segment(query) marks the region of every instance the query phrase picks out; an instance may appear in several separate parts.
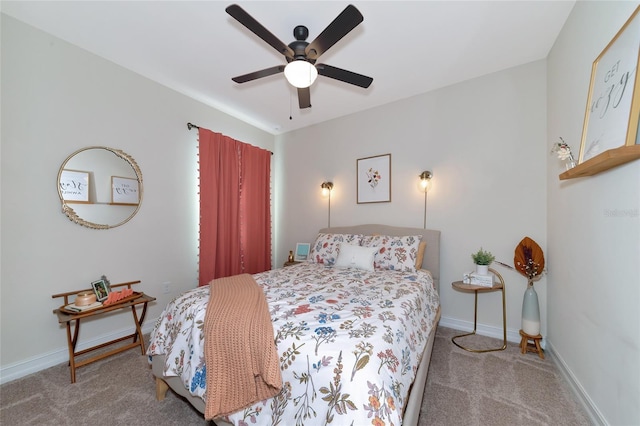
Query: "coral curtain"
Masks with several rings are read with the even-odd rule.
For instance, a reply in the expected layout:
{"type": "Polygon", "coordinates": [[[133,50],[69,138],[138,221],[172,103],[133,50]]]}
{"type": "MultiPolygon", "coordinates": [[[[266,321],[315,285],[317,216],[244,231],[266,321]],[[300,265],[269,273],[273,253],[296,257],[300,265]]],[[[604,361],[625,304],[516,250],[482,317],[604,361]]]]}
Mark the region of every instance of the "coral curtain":
{"type": "Polygon", "coordinates": [[[251,274],[265,271],[271,269],[271,227],[270,178],[271,152],[246,144],[241,144],[240,149],[242,162],[241,160],[240,234],[243,257],[243,272],[251,274]]]}
{"type": "Polygon", "coordinates": [[[270,269],[271,265],[270,171],[271,152],[235,140],[224,135],[200,128],[199,133],[200,209],[199,285],[206,285],[213,279],[245,273],[256,273],[270,269]]]}

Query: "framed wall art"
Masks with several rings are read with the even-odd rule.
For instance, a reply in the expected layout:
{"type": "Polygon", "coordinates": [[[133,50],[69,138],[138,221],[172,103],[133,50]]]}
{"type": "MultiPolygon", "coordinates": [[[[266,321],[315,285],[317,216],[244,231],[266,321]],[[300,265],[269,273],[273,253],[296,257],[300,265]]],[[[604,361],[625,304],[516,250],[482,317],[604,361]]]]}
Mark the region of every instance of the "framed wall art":
{"type": "Polygon", "coordinates": [[[112,197],[112,204],[131,205],[135,205],[139,204],[139,188],[138,179],[113,176],[111,177],[112,197]]]}
{"type": "Polygon", "coordinates": [[[308,259],[310,250],[310,243],[297,243],[296,245],[296,249],[294,259],[296,261],[305,261],[308,259]]]}
{"type": "Polygon", "coordinates": [[[368,203],[391,202],[391,154],[385,154],[376,156],[358,159],[356,164],[357,182],[357,204],[368,203]]]}
{"type": "Polygon", "coordinates": [[[89,203],[89,172],[83,171],[65,169],[61,171],[59,182],[59,187],[62,198],[65,202],[72,203],[89,203]]]}
{"type": "Polygon", "coordinates": [[[582,163],[611,149],[638,144],[638,120],[640,112],[640,75],[637,70],[640,60],[640,8],[637,8],[628,20],[593,63],[578,163],[582,163]]]}

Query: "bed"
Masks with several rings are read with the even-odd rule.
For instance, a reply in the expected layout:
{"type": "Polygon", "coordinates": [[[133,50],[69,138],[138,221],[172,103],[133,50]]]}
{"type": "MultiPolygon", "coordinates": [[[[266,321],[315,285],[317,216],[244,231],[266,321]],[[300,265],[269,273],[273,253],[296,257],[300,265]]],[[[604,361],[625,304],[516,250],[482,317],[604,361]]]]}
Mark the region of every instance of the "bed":
{"type": "MultiPolygon", "coordinates": [[[[358,225],[320,229],[311,250],[309,261],[253,275],[254,280],[263,288],[269,307],[281,369],[283,390],[272,399],[258,402],[227,416],[213,419],[218,426],[256,424],[338,424],[417,425],[437,324],[440,318],[439,295],[439,231],[381,225],[358,225]],[[370,254],[374,253],[374,268],[369,267],[370,254]],[[421,264],[408,265],[421,257],[421,264]]],[[[148,352],[156,382],[156,398],[162,400],[170,388],[201,412],[205,413],[203,377],[206,373],[202,355],[203,335],[201,324],[209,294],[208,286],[188,291],[172,301],[159,318],[151,336],[148,352]]]]}

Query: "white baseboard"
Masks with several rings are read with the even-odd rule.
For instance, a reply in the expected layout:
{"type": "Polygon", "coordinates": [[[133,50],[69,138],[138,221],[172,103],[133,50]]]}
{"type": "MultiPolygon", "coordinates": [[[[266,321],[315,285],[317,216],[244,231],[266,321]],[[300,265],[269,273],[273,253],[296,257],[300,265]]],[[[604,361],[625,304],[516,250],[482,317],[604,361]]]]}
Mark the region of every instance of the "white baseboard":
{"type": "MultiPolygon", "coordinates": [[[[0,384],[4,384],[62,363],[68,363],[69,359],[68,347],[65,347],[5,366],[0,367],[0,384]]],[[[81,350],[135,333],[135,327],[125,328],[106,335],[99,336],[86,342],[78,343],[76,350],[81,350]]],[[[143,325],[142,330],[144,334],[150,333],[156,323],[156,319],[147,319],[143,325]]]]}
{"type": "MultiPolygon", "coordinates": [[[[559,354],[554,349],[552,344],[547,344],[545,337],[541,341],[541,346],[551,354],[550,358],[555,363],[564,379],[568,383],[578,400],[589,417],[593,425],[599,425],[608,426],[608,423],[572,372],[559,354]]],[[[468,332],[473,331],[473,322],[442,316],[438,325],[445,327],[468,332]]],[[[496,338],[501,340],[503,337],[503,332],[501,327],[489,326],[477,323],[476,334],[496,338]]],[[[518,330],[507,328],[507,341],[518,343],[522,340],[518,330]]]]}
{"type": "MultiPolygon", "coordinates": [[[[59,364],[69,362],[68,349],[65,347],[60,349],[5,366],[0,368],[0,384],[4,384],[59,364]]],[[[598,409],[562,358],[554,349],[551,343],[547,349],[544,337],[540,345],[551,352],[553,360],[590,418],[593,424],[607,426],[608,424],[598,409]]],[[[78,350],[101,344],[117,338],[132,334],[135,330],[131,327],[98,337],[92,340],[78,344],[78,350]]],[[[463,331],[473,331],[473,322],[442,316],[438,325],[445,327],[463,331]]],[[[480,335],[501,339],[503,338],[502,328],[478,324],[475,332],[480,335]]],[[[518,330],[507,328],[507,341],[519,343],[521,339],[518,330]]],[[[143,334],[151,333],[157,319],[148,319],[142,327],[143,334]]]]}
{"type": "MultiPolygon", "coordinates": [[[[34,357],[12,364],[0,367],[0,384],[6,383],[59,364],[69,362],[68,349],[65,347],[57,350],[34,357]]],[[[77,350],[82,350],[133,333],[135,329],[131,328],[124,329],[105,335],[97,337],[89,341],[83,342],[78,344],[77,350]]],[[[464,331],[473,331],[473,322],[465,321],[454,318],[442,316],[439,325],[446,327],[464,331]]],[[[478,324],[476,332],[480,335],[501,339],[503,338],[502,329],[497,327],[478,324]]],[[[520,339],[519,330],[507,329],[507,341],[519,343],[520,339]]],[[[156,319],[147,319],[142,328],[145,334],[151,332],[156,322],[156,319]]],[[[540,345],[545,348],[544,337],[540,345]]]]}
{"type": "MultiPolygon", "coordinates": [[[[471,332],[473,329],[473,322],[461,320],[456,318],[442,316],[438,325],[445,327],[463,331],[471,332]]],[[[496,338],[502,340],[503,338],[503,331],[502,327],[490,326],[478,323],[476,329],[476,334],[489,337],[496,338]]],[[[519,329],[513,329],[507,328],[507,341],[511,342],[520,343],[521,337],[519,333],[519,329]]],[[[546,344],[544,337],[541,341],[541,346],[544,350],[546,344]]]]}
{"type": "Polygon", "coordinates": [[[562,357],[558,354],[553,346],[553,344],[549,343],[549,352],[551,352],[553,359],[564,379],[570,386],[575,395],[589,417],[593,425],[601,425],[605,426],[609,424],[595,404],[591,399],[573,373],[569,368],[562,357]]]}

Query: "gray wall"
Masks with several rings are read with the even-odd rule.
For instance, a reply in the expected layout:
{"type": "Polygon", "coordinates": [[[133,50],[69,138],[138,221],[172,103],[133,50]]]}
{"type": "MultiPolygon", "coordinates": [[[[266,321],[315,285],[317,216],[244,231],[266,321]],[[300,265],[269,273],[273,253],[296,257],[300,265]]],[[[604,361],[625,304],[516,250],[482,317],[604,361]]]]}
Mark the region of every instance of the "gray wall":
{"type": "MultiPolygon", "coordinates": [[[[640,260],[640,161],[636,160],[592,177],[563,181],[558,180],[558,174],[563,171],[558,161],[549,161],[546,172],[547,184],[548,284],[548,339],[580,389],[587,394],[595,416],[614,425],[640,424],[640,282],[638,271],[640,260]]],[[[639,2],[602,2],[578,1],[548,59],[548,124],[547,137],[551,142],[562,136],[578,153],[579,149],[592,63],[631,15],[639,2]]]]}
{"type": "MultiPolygon", "coordinates": [[[[546,253],[548,274],[535,284],[541,303],[542,333],[571,385],[579,393],[595,423],[636,424],[640,421],[640,349],[640,290],[637,267],[640,257],[640,163],[636,161],[592,177],[560,182],[558,175],[564,171],[562,163],[549,151],[561,135],[578,154],[592,63],[636,8],[637,2],[579,2],[575,7],[548,59],[483,77],[278,137],[276,143],[281,155],[278,205],[278,263],[298,241],[312,241],[317,229],[327,225],[327,200],[320,195],[320,182],[331,179],[336,186],[331,201],[331,224],[336,226],[358,223],[384,223],[422,227],[424,198],[416,189],[417,175],[426,169],[434,171],[433,190],[429,193],[427,226],[442,231],[441,297],[443,312],[442,325],[468,330],[472,325],[473,296],[453,291],[448,284],[472,267],[469,254],[480,246],[492,251],[498,259],[512,264],[514,246],[526,235],[537,241],[546,253]],[[392,153],[392,203],[356,205],[355,159],[385,153],[392,153]]],[[[508,339],[519,342],[521,303],[526,282],[519,274],[499,268],[507,281],[508,339]]],[[[479,329],[482,334],[501,336],[499,294],[481,295],[479,302],[479,329]]]]}
{"type": "MultiPolygon", "coordinates": [[[[424,218],[424,195],[418,189],[418,175],[424,170],[431,170],[434,175],[427,202],[427,227],[442,230],[441,271],[441,298],[444,324],[460,328],[473,327],[473,296],[453,290],[450,284],[474,268],[470,255],[482,246],[504,262],[512,263],[514,248],[524,236],[530,236],[546,249],[546,207],[545,170],[549,149],[546,142],[546,63],[538,61],[322,124],[279,136],[276,145],[282,161],[279,184],[278,229],[283,232],[278,244],[279,263],[296,242],[312,241],[317,230],[327,225],[328,200],[321,196],[320,183],[329,179],[335,184],[331,202],[331,224],[337,226],[359,223],[384,223],[405,226],[423,227],[424,218]],[[390,203],[356,204],[356,159],[387,153],[392,155],[392,199],[390,203]]],[[[521,303],[527,280],[503,267],[502,272],[509,285],[507,291],[508,328],[513,339],[519,340],[521,303]]],[[[501,301],[499,292],[482,295],[479,301],[479,318],[485,334],[502,336],[501,301]]],[[[546,316],[546,283],[544,278],[536,285],[542,304],[542,316],[546,316]]],[[[543,320],[543,336],[547,325],[543,320]]]]}
{"type": "MultiPolygon", "coordinates": [[[[51,312],[62,304],[62,299],[51,299],[52,294],[84,288],[104,274],[114,283],[142,279],[139,289],[157,297],[148,314],[147,330],[172,297],[197,285],[198,209],[197,186],[197,132],[186,128],[189,121],[273,151],[273,136],[67,43],[17,21],[2,14],[2,103],[1,188],[2,192],[1,275],[1,350],[3,382],[29,372],[65,361],[67,357],[65,333],[51,312]],[[102,145],[123,150],[134,158],[142,170],[144,182],[144,199],[139,213],[124,226],[109,230],[91,230],[72,223],[61,211],[56,182],[59,167],[68,155],[81,147],[102,145]],[[164,294],[164,282],[170,282],[170,293],[164,294]]],[[[131,314],[124,312],[105,320],[85,322],[80,333],[81,346],[120,334],[132,327],[131,314]]]]}
{"type": "MultiPolygon", "coordinates": [[[[187,120],[274,151],[274,208],[275,242],[274,263],[281,264],[296,242],[311,242],[319,228],[327,226],[327,200],[320,195],[320,183],[327,179],[336,183],[331,202],[331,225],[373,222],[422,227],[424,198],[417,188],[417,175],[426,168],[434,173],[433,189],[429,192],[427,227],[442,230],[442,324],[464,329],[472,324],[473,297],[453,291],[449,284],[472,268],[470,253],[482,246],[510,264],[515,246],[526,234],[541,244],[547,258],[548,273],[536,286],[541,302],[542,331],[552,352],[598,423],[629,424],[638,423],[640,306],[637,266],[640,255],[640,226],[639,221],[640,163],[636,161],[589,178],[560,182],[561,163],[548,152],[560,135],[578,151],[592,61],[617,32],[638,2],[578,2],[547,60],[534,62],[306,129],[274,137],[41,32],[2,15],[2,210],[0,297],[2,381],[66,361],[65,338],[51,311],[61,305],[49,295],[82,287],[104,273],[114,282],[141,278],[143,290],[159,297],[148,316],[147,329],[171,297],[196,284],[197,254],[196,134],[185,129],[187,120]],[[142,210],[127,226],[107,231],[92,231],[73,224],[60,211],[54,182],[59,166],[69,153],[87,145],[105,145],[122,149],[136,158],[144,174],[145,192],[142,210]],[[355,176],[356,158],[392,153],[392,203],[356,205],[355,176]],[[164,281],[172,282],[171,294],[161,293],[164,281]]],[[[500,269],[507,281],[508,337],[517,341],[525,279],[511,271],[500,269]]],[[[130,330],[129,315],[119,315],[107,321],[94,321],[83,328],[83,338],[99,341],[130,330]]],[[[500,302],[498,293],[480,297],[480,332],[500,336],[500,302]]]]}

